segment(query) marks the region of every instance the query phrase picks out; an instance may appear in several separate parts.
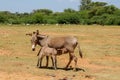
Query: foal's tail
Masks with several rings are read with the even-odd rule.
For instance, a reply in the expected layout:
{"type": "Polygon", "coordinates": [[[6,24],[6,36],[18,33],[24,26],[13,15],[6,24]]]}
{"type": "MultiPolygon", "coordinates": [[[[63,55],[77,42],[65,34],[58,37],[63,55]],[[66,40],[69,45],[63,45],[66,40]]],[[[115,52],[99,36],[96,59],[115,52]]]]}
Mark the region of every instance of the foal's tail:
{"type": "Polygon", "coordinates": [[[81,58],[83,58],[82,51],[81,51],[79,43],[78,44],[79,54],[81,58]]]}

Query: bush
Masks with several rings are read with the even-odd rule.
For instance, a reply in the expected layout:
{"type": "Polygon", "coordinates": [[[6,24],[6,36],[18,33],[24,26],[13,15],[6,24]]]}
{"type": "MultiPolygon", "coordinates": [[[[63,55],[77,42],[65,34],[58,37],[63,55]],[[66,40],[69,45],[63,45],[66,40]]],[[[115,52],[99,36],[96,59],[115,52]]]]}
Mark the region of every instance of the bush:
{"type": "Polygon", "coordinates": [[[45,23],[50,24],[54,24],[58,23],[57,20],[53,19],[49,19],[45,21],[48,21],[45,23]]]}
{"type": "Polygon", "coordinates": [[[65,13],[61,14],[58,18],[58,23],[61,24],[79,24],[79,18],[77,14],[73,13],[65,13]]]}
{"type": "Polygon", "coordinates": [[[39,13],[36,13],[32,15],[31,16],[30,20],[31,18],[30,23],[37,24],[42,24],[44,22],[43,18],[44,20],[44,16],[43,15],[39,13]]]}
{"type": "Polygon", "coordinates": [[[7,18],[4,16],[0,15],[0,23],[4,23],[7,22],[7,18]]]}

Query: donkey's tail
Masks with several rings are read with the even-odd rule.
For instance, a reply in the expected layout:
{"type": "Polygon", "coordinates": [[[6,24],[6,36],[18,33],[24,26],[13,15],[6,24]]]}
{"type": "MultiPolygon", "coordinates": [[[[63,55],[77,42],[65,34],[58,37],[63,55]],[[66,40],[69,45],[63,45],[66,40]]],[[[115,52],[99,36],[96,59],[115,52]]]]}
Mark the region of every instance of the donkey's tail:
{"type": "Polygon", "coordinates": [[[78,44],[79,54],[82,59],[83,57],[83,55],[81,50],[80,47],[79,42],[78,44]]]}

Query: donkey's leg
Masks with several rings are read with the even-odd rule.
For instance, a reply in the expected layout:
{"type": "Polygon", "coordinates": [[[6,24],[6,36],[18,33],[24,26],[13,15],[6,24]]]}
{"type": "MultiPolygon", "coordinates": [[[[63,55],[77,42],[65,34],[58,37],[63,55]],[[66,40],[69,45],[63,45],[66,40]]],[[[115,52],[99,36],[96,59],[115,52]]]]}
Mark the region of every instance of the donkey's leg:
{"type": "Polygon", "coordinates": [[[66,67],[67,69],[73,59],[75,63],[74,69],[72,70],[76,71],[77,63],[77,58],[74,53],[70,53],[69,56],[70,54],[70,59],[68,64],[67,65],[66,67]]]}
{"type": "Polygon", "coordinates": [[[69,53],[69,61],[65,68],[66,69],[67,69],[73,59],[73,55],[72,54],[74,53],[69,53]]]}
{"type": "Polygon", "coordinates": [[[77,65],[77,60],[78,60],[76,56],[74,56],[74,59],[73,57],[75,64],[74,69],[72,70],[76,71],[77,65]]]}

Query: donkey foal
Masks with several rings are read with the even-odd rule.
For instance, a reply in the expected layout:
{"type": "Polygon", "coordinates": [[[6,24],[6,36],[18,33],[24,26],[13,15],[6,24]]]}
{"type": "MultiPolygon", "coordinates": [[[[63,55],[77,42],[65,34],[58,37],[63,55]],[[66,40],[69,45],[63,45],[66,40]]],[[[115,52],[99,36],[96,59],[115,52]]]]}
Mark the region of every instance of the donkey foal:
{"type": "MultiPolygon", "coordinates": [[[[41,67],[43,57],[46,56],[48,58],[50,56],[52,60],[53,66],[56,71],[57,67],[57,64],[56,66],[57,60],[56,61],[57,50],[55,48],[51,48],[47,46],[45,46],[41,48],[38,54],[38,60],[37,67],[41,67]]],[[[48,67],[48,62],[47,65],[48,67]]]]}

